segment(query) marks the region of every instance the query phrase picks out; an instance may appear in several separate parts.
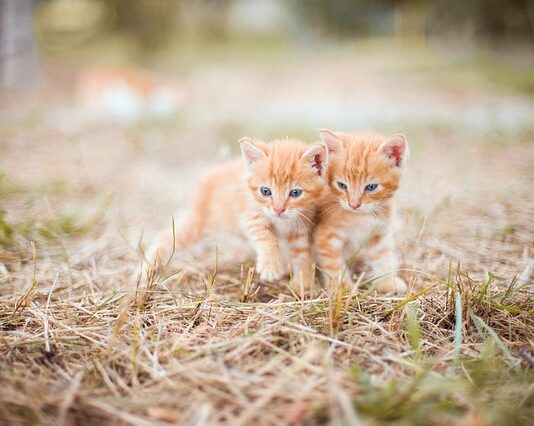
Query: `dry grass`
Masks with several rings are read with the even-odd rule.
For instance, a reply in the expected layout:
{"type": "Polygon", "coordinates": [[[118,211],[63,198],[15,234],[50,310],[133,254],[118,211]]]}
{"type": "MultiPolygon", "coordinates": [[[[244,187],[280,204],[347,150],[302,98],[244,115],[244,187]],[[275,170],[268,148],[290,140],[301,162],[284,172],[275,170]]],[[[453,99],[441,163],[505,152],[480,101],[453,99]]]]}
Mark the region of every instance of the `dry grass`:
{"type": "Polygon", "coordinates": [[[76,266],[60,284],[57,273],[49,273],[51,280],[36,280],[27,291],[3,296],[1,309],[2,349],[1,415],[5,422],[43,423],[84,422],[143,424],[157,421],[240,424],[261,423],[315,424],[337,419],[348,422],[366,419],[397,420],[444,424],[454,419],[472,424],[526,424],[533,414],[532,353],[534,304],[531,295],[523,289],[501,289],[491,275],[485,283],[471,280],[463,271],[453,269],[448,279],[422,275],[425,289],[406,299],[345,294],[339,307],[334,294],[323,291],[314,299],[296,299],[286,287],[260,287],[246,295],[245,281],[222,273],[172,284],[172,280],[160,279],[149,269],[135,290],[122,283],[112,287],[92,278],[90,270],[76,266]]]}
{"type": "Polygon", "coordinates": [[[402,225],[399,235],[404,277],[411,288],[407,298],[379,297],[367,291],[368,283],[350,292],[339,289],[319,289],[306,294],[284,281],[272,286],[259,282],[244,267],[227,262],[243,248],[218,247],[218,265],[213,252],[206,254],[203,267],[157,273],[142,263],[138,242],[145,246],[154,232],[168,222],[169,212],[178,204],[191,172],[185,165],[200,158],[199,151],[216,152],[210,144],[184,152],[182,140],[219,140],[229,131],[223,127],[212,131],[171,128],[166,134],[154,126],[122,129],[115,127],[82,127],[73,132],[53,130],[43,115],[28,118],[33,125],[5,125],[1,139],[3,178],[0,183],[0,340],[0,424],[24,424],[308,424],[528,424],[534,416],[534,316],[532,243],[534,238],[531,164],[534,158],[531,134],[503,134],[497,145],[485,136],[450,128],[411,131],[413,156],[401,199],[402,225]]]}

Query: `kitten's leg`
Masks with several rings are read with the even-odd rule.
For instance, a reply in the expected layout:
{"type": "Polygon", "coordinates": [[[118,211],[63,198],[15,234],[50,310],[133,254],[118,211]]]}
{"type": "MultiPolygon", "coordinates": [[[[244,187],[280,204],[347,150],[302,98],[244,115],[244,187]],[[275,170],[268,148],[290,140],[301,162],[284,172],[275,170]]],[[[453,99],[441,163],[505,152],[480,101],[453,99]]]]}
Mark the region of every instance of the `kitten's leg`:
{"type": "Polygon", "coordinates": [[[390,234],[383,235],[377,234],[370,239],[365,250],[365,260],[371,268],[373,276],[384,276],[375,281],[375,288],[379,293],[404,294],[407,289],[405,282],[397,275],[398,263],[394,248],[393,239],[390,234]]]}
{"type": "Polygon", "coordinates": [[[315,235],[315,241],[317,261],[319,266],[323,273],[323,277],[326,284],[328,284],[333,280],[341,279],[342,281],[346,281],[345,261],[344,263],[343,252],[344,240],[340,234],[340,230],[336,229],[330,223],[323,226],[319,225],[316,230],[315,235]]]}
{"type": "Polygon", "coordinates": [[[311,280],[313,276],[311,257],[311,242],[309,236],[306,234],[297,234],[289,238],[289,252],[290,260],[294,282],[297,286],[300,286],[300,279],[305,288],[309,288],[311,284],[311,280]]]}
{"type": "Polygon", "coordinates": [[[253,246],[257,254],[256,265],[256,269],[261,279],[270,282],[280,278],[285,272],[285,264],[282,258],[280,250],[278,245],[277,238],[269,222],[259,214],[255,214],[245,217],[244,222],[245,231],[253,246]]]}
{"type": "Polygon", "coordinates": [[[206,205],[209,205],[211,185],[207,184],[199,184],[197,193],[194,199],[184,218],[175,229],[167,229],[151,249],[148,259],[154,266],[162,267],[167,263],[173,254],[173,250],[179,250],[188,247],[201,240],[205,233],[208,225],[209,215],[206,205]]]}
{"type": "Polygon", "coordinates": [[[153,267],[159,268],[165,265],[172,254],[173,242],[173,234],[171,230],[167,231],[158,238],[155,244],[152,245],[148,251],[147,256],[147,260],[151,263],[153,267]]]}
{"type": "Polygon", "coordinates": [[[197,242],[202,238],[203,234],[202,226],[203,222],[202,217],[196,216],[191,213],[173,230],[169,227],[159,238],[149,251],[147,258],[152,265],[158,267],[164,267],[174,254],[174,252],[185,248],[197,242]]]}

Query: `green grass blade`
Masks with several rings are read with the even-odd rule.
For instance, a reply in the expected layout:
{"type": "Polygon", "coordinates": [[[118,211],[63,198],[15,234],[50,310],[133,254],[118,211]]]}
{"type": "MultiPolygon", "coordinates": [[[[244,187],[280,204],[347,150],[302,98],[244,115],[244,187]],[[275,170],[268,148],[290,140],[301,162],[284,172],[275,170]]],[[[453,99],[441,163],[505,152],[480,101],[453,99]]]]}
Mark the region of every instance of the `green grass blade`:
{"type": "Polygon", "coordinates": [[[454,340],[454,345],[456,356],[458,356],[461,354],[462,338],[462,328],[463,324],[462,311],[462,303],[461,296],[460,292],[455,292],[455,317],[454,340]]]}
{"type": "Polygon", "coordinates": [[[513,365],[520,363],[512,354],[506,346],[502,341],[496,332],[480,317],[475,314],[469,307],[469,313],[475,324],[480,334],[482,335],[481,331],[484,329],[495,342],[498,347],[513,365]]]}
{"type": "Polygon", "coordinates": [[[412,349],[416,351],[419,355],[421,349],[422,335],[417,316],[417,308],[416,303],[411,303],[407,305],[405,310],[406,314],[406,323],[405,321],[407,336],[408,334],[408,340],[412,349]]]}

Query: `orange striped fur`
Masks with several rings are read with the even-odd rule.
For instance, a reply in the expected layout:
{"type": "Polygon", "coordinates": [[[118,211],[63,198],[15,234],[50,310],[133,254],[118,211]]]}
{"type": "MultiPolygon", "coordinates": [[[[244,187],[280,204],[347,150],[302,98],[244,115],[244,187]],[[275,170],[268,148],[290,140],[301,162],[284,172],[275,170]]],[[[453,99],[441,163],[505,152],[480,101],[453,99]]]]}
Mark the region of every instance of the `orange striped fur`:
{"type": "MultiPolygon", "coordinates": [[[[176,249],[184,248],[197,242],[212,231],[227,231],[246,235],[257,253],[256,268],[262,280],[275,281],[288,271],[288,263],[293,273],[307,284],[311,275],[311,246],[312,231],[316,219],[319,199],[326,182],[326,147],[320,143],[309,146],[298,140],[276,140],[270,143],[245,138],[240,141],[243,161],[229,163],[210,170],[200,181],[191,207],[176,235],[176,249]]],[[[164,259],[172,244],[172,239],[159,245],[156,258],[164,259]]]]}
{"type": "Polygon", "coordinates": [[[370,266],[373,276],[377,277],[376,290],[383,293],[405,293],[406,286],[403,280],[397,276],[397,260],[394,248],[393,227],[395,215],[393,198],[398,188],[408,155],[408,147],[404,136],[398,135],[388,138],[374,134],[343,134],[324,129],[320,131],[321,139],[328,148],[329,155],[328,178],[328,190],[324,191],[321,202],[321,212],[315,234],[315,247],[318,264],[323,271],[326,280],[339,279],[346,281],[355,258],[360,257],[370,266]]]}

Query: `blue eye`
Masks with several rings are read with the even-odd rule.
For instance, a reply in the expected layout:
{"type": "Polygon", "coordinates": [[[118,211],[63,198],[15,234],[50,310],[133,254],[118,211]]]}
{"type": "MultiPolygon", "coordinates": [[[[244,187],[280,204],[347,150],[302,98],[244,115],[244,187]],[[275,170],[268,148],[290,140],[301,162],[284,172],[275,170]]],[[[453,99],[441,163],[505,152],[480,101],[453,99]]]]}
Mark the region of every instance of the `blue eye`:
{"type": "Polygon", "coordinates": [[[340,189],[345,190],[347,189],[347,185],[345,183],[341,182],[338,181],[337,184],[340,189]]]}
{"type": "Polygon", "coordinates": [[[271,195],[272,193],[270,189],[266,187],[261,187],[260,190],[261,194],[266,197],[271,195]]]}
{"type": "Polygon", "coordinates": [[[303,192],[302,189],[294,189],[290,191],[290,197],[299,197],[302,193],[303,192]]]}
{"type": "Polygon", "coordinates": [[[378,184],[370,184],[365,187],[365,191],[370,192],[372,192],[376,190],[378,186],[378,184]]]}

